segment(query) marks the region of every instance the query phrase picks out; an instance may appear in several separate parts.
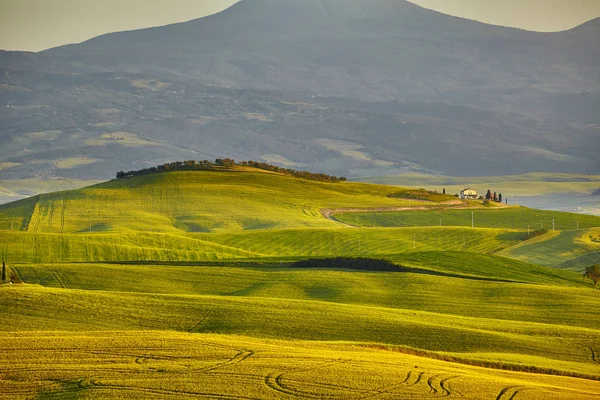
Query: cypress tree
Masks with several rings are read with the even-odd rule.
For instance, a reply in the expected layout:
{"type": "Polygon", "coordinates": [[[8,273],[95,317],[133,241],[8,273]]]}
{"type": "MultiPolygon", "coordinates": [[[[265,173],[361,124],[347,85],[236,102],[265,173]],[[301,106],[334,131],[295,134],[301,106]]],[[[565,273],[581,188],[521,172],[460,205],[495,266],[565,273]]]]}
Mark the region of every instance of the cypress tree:
{"type": "Polygon", "coordinates": [[[2,263],[2,268],[1,279],[3,282],[6,281],[6,268],[4,260],[2,263]]]}

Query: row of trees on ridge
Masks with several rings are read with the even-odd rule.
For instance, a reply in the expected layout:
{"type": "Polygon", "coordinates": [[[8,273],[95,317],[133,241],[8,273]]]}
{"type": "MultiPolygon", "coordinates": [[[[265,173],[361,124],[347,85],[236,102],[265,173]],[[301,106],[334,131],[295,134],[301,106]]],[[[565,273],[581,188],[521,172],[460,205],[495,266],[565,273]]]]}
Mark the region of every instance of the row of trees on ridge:
{"type": "Polygon", "coordinates": [[[301,171],[280,167],[262,162],[250,161],[244,161],[237,163],[235,160],[228,158],[217,159],[213,162],[207,160],[199,161],[191,160],[168,163],[145,169],[128,171],[129,172],[119,171],[116,175],[116,179],[121,179],[161,172],[185,170],[211,170],[228,169],[237,166],[247,166],[255,168],[284,174],[303,179],[317,181],[334,183],[348,180],[344,177],[338,177],[320,173],[314,173],[306,171],[301,171]]]}

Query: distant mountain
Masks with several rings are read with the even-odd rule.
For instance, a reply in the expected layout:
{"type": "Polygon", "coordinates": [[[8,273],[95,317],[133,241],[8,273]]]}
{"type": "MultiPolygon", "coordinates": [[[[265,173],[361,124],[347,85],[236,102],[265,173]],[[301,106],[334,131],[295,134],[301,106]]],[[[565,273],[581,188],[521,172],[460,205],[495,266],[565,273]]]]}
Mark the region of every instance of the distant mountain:
{"type": "Polygon", "coordinates": [[[173,159],[229,157],[260,160],[347,176],[389,174],[406,168],[460,175],[509,174],[533,171],[599,173],[597,160],[600,132],[600,18],[563,33],[538,33],[483,24],[430,11],[401,0],[244,0],[218,14],[184,23],[155,28],[105,35],[80,44],[65,46],[38,53],[0,52],[0,104],[5,104],[0,111],[0,179],[65,177],[105,179],[120,169],[135,169],[173,159]]]}

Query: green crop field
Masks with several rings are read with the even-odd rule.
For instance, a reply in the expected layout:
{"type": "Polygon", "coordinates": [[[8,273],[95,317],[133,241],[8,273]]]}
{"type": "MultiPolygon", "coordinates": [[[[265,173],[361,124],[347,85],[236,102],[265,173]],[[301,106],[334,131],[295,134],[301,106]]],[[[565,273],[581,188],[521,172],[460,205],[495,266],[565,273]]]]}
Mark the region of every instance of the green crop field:
{"type": "Polygon", "coordinates": [[[355,226],[368,227],[412,227],[435,226],[468,227],[505,229],[536,230],[544,229],[567,230],[600,227],[600,217],[589,215],[528,209],[523,207],[511,207],[509,208],[483,209],[463,209],[419,210],[396,212],[373,212],[335,213],[333,217],[343,223],[355,226]]]}
{"type": "Polygon", "coordinates": [[[169,172],[113,181],[82,189],[47,194],[0,206],[0,257],[7,262],[5,284],[0,284],[0,339],[3,343],[0,361],[0,392],[3,398],[84,398],[355,399],[415,399],[440,397],[482,399],[600,399],[600,292],[580,271],[600,258],[600,218],[516,207],[488,208],[478,202],[458,203],[438,194],[419,192],[420,200],[394,197],[409,191],[393,187],[344,182],[324,184],[246,168],[220,171],[169,172]],[[329,266],[332,257],[356,257],[388,260],[397,271],[361,270],[329,266]],[[314,268],[301,268],[294,262],[313,258],[314,268]]]}

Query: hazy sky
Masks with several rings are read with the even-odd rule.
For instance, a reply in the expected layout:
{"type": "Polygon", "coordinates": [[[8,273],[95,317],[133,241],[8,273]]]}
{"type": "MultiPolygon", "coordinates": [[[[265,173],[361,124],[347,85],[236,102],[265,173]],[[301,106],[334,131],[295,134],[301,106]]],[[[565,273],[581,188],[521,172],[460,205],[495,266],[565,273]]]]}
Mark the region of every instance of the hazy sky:
{"type": "MultiPolygon", "coordinates": [[[[161,25],[198,18],[221,10],[233,4],[235,0],[39,0],[0,0],[0,49],[37,51],[68,43],[80,42],[105,33],[161,25]]],[[[554,31],[569,29],[586,21],[600,16],[600,0],[411,0],[424,7],[435,9],[445,13],[495,24],[518,27],[531,30],[554,31]]],[[[301,0],[281,0],[285,1],[303,1],[301,0]]]]}

